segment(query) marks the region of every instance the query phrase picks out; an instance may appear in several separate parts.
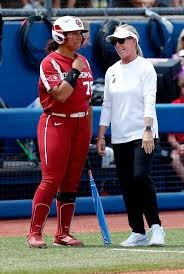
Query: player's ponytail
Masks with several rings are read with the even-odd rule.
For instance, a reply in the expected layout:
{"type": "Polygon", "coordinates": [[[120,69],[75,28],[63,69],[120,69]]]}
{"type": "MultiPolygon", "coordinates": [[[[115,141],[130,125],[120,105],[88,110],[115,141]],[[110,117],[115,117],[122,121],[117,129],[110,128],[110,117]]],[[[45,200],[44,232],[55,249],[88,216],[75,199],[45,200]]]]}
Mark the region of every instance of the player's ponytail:
{"type": "Polygon", "coordinates": [[[53,40],[49,40],[46,48],[45,49],[46,52],[49,53],[58,49],[59,45],[58,43],[53,40]]]}

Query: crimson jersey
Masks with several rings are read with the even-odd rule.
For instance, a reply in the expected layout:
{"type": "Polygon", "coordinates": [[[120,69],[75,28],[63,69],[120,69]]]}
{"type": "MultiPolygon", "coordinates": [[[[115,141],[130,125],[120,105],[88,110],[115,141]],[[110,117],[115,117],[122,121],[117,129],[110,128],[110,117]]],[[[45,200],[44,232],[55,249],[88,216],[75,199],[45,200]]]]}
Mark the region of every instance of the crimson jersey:
{"type": "MultiPolygon", "coordinates": [[[[184,133],[176,133],[174,134],[176,138],[179,143],[184,143],[184,133]]],[[[178,98],[171,102],[174,104],[184,104],[184,96],[182,96],[178,98]]]]}
{"type": "Polygon", "coordinates": [[[78,112],[86,112],[89,106],[89,100],[92,95],[92,89],[93,79],[91,70],[88,62],[84,56],[77,54],[79,56],[84,60],[85,66],[78,79],[74,88],[73,92],[70,97],[68,97],[66,101],[62,103],[56,100],[52,95],[50,91],[53,87],[60,85],[65,77],[72,67],[73,59],[60,54],[56,52],[53,52],[46,56],[43,60],[40,66],[40,77],[38,86],[39,90],[40,101],[44,111],[50,112],[63,113],[68,114],[78,112]]]}

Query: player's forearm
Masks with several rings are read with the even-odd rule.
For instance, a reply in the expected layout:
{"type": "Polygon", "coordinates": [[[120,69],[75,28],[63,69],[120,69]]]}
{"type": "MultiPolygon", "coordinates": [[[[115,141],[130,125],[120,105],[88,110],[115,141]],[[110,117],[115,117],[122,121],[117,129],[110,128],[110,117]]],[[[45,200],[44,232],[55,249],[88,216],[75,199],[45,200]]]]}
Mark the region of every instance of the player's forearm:
{"type": "Polygon", "coordinates": [[[63,103],[70,97],[73,92],[74,89],[78,78],[81,72],[77,69],[76,68],[72,68],[68,73],[64,79],[63,80],[61,84],[57,87],[53,88],[53,95],[55,99],[63,103]]]}
{"type": "Polygon", "coordinates": [[[67,82],[63,81],[60,86],[56,87],[55,86],[52,90],[52,94],[54,98],[62,103],[63,103],[70,97],[73,92],[74,88],[69,84],[67,82]]]}

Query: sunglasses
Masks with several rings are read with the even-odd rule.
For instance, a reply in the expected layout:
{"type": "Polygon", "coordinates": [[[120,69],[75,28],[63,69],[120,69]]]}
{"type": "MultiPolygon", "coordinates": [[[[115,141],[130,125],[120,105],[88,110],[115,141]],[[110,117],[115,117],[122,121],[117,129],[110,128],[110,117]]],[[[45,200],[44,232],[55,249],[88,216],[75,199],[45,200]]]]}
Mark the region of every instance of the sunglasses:
{"type": "Polygon", "coordinates": [[[133,37],[128,37],[126,38],[118,38],[111,41],[111,43],[114,47],[118,41],[119,44],[125,44],[123,43],[127,40],[133,39],[133,37]]]}

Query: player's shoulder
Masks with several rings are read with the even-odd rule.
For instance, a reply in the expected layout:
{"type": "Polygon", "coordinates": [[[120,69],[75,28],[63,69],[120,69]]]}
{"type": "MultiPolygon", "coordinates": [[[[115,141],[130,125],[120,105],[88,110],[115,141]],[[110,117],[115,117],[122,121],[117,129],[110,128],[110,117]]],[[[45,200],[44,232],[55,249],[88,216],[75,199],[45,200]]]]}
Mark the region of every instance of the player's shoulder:
{"type": "Polygon", "coordinates": [[[43,67],[47,67],[49,66],[54,62],[52,61],[58,59],[56,58],[57,56],[55,52],[52,52],[50,53],[42,60],[41,65],[43,67]]]}
{"type": "Polygon", "coordinates": [[[45,63],[49,61],[52,57],[51,58],[52,54],[53,53],[50,53],[44,57],[41,63],[45,63]]]}

